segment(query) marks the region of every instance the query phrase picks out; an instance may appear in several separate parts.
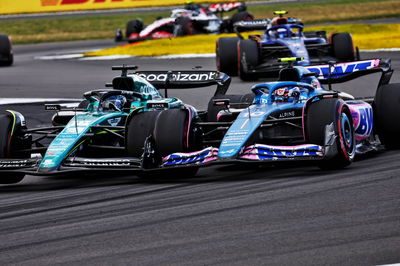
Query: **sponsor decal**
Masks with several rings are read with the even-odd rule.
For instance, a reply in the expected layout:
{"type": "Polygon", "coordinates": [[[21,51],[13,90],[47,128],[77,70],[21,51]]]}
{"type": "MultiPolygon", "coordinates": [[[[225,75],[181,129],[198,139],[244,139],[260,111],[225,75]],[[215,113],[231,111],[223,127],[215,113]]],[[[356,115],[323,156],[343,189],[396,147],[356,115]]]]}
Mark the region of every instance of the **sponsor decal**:
{"type": "Polygon", "coordinates": [[[350,109],[352,116],[357,140],[359,140],[367,138],[371,135],[373,127],[373,112],[372,107],[368,104],[361,104],[363,105],[355,104],[356,105],[349,104],[350,109]]]}
{"type": "Polygon", "coordinates": [[[50,111],[57,111],[61,110],[61,106],[57,104],[46,104],[45,106],[45,110],[50,111]]]}
{"type": "Polygon", "coordinates": [[[55,162],[51,159],[47,159],[42,162],[43,167],[46,167],[53,164],[55,162]]]}
{"type": "Polygon", "coordinates": [[[295,111],[293,110],[294,111],[289,111],[283,112],[279,114],[278,118],[283,118],[294,117],[295,115],[295,111]]]}
{"type": "Polygon", "coordinates": [[[182,72],[178,71],[180,72],[172,72],[171,74],[167,73],[138,73],[139,76],[145,79],[150,82],[158,81],[162,81],[163,82],[167,81],[168,76],[170,76],[170,81],[181,82],[187,81],[189,82],[210,81],[215,79],[217,75],[217,72],[195,73],[186,73],[182,72]]]}
{"type": "Polygon", "coordinates": [[[121,159],[103,160],[89,159],[85,159],[81,161],[79,161],[77,162],[87,166],[130,166],[131,164],[129,159],[121,159]]]}
{"type": "Polygon", "coordinates": [[[244,153],[240,157],[240,158],[261,160],[265,159],[274,160],[293,158],[298,157],[319,156],[323,156],[322,147],[317,145],[311,145],[287,146],[274,146],[259,144],[255,144],[257,145],[247,147],[244,153]],[[253,156],[256,155],[256,157],[253,156]]]}
{"type": "Polygon", "coordinates": [[[117,118],[108,119],[107,121],[109,124],[109,125],[113,126],[117,126],[120,122],[122,119],[121,117],[117,117],[117,118]]]}
{"type": "Polygon", "coordinates": [[[28,165],[28,160],[0,160],[0,168],[11,168],[24,167],[28,165]]]}
{"type": "MultiPolygon", "coordinates": [[[[335,64],[334,68],[331,69],[332,77],[340,77],[346,74],[348,74],[356,71],[370,69],[378,66],[380,61],[379,59],[375,59],[371,60],[367,60],[354,62],[342,63],[335,64]]],[[[322,76],[325,79],[329,77],[329,65],[320,65],[316,66],[310,66],[306,67],[309,71],[318,73],[318,76],[322,76]]]]}
{"type": "Polygon", "coordinates": [[[41,0],[42,7],[43,6],[47,6],[66,5],[76,5],[90,3],[96,3],[115,2],[124,2],[124,0],[41,0]]]}
{"type": "Polygon", "coordinates": [[[241,6],[242,4],[239,2],[230,2],[228,3],[219,3],[211,4],[208,9],[212,12],[226,12],[241,6]]]}
{"type": "Polygon", "coordinates": [[[164,102],[154,103],[154,102],[152,103],[147,103],[147,108],[152,109],[165,109],[169,107],[169,104],[164,102]]]}
{"type": "Polygon", "coordinates": [[[163,162],[163,166],[177,165],[192,164],[196,164],[208,162],[216,159],[217,153],[218,153],[218,149],[210,147],[205,149],[198,152],[190,153],[175,153],[168,156],[163,159],[164,163],[163,162]]]}

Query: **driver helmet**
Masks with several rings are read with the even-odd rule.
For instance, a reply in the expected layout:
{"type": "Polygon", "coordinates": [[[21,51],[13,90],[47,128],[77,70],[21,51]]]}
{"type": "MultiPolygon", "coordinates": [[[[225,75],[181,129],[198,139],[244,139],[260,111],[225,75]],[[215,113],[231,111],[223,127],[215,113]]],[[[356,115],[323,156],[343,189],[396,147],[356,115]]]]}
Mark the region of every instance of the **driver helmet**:
{"type": "Polygon", "coordinates": [[[274,91],[274,97],[276,102],[292,102],[296,99],[298,99],[300,95],[300,91],[299,87],[290,87],[292,88],[287,87],[283,87],[274,91]]]}
{"type": "Polygon", "coordinates": [[[103,105],[102,103],[103,110],[107,110],[122,111],[123,108],[127,102],[127,100],[125,96],[121,95],[113,95],[115,96],[111,96],[104,100],[103,105]]]}
{"type": "Polygon", "coordinates": [[[288,24],[288,19],[285,17],[276,17],[274,18],[273,18],[271,22],[272,26],[276,26],[281,25],[288,24]]]}

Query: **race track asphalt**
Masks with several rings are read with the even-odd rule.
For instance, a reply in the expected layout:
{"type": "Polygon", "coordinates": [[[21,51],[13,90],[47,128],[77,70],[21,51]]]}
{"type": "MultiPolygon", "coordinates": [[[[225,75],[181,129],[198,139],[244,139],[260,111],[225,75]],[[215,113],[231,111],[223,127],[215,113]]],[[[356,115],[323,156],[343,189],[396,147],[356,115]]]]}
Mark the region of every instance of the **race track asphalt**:
{"type": "MultiPolygon", "coordinates": [[[[400,151],[382,151],[359,159],[348,168],[340,171],[323,171],[313,166],[296,165],[281,167],[276,166],[254,167],[215,166],[201,169],[197,178],[144,180],[131,175],[80,175],[57,177],[39,177],[27,176],[20,184],[0,186],[0,265],[376,265],[400,263],[400,151]]],[[[15,66],[0,69],[0,98],[9,97],[78,98],[89,89],[102,88],[116,73],[111,72],[110,65],[132,64],[139,65],[141,70],[162,69],[185,69],[200,65],[205,69],[215,69],[214,58],[165,60],[145,59],[127,59],[111,61],[35,60],[35,57],[49,54],[78,52],[82,49],[108,47],[112,41],[60,43],[15,47],[16,61],[15,66]]],[[[170,94],[203,109],[214,91],[209,88],[170,92],[170,94]]],[[[51,114],[45,113],[40,105],[1,106],[1,107],[22,110],[31,125],[47,124],[51,114]]],[[[400,69],[400,53],[367,53],[363,57],[392,57],[394,69],[400,69]]],[[[243,83],[234,77],[231,92],[238,93],[247,92],[252,83],[243,83]]],[[[392,82],[400,82],[400,72],[393,77],[392,82]]],[[[370,81],[360,83],[359,88],[364,88],[370,81]]]]}

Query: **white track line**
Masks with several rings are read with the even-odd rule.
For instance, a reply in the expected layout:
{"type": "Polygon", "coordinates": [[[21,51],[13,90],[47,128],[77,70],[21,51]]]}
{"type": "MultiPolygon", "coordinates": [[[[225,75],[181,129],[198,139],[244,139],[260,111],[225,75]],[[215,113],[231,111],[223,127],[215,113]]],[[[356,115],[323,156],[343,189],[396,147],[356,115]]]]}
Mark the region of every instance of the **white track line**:
{"type": "Polygon", "coordinates": [[[65,54],[61,55],[56,55],[40,56],[34,57],[34,59],[45,60],[60,60],[71,59],[75,59],[84,57],[84,55],[82,54],[65,54]]]}
{"type": "Polygon", "coordinates": [[[0,105],[17,104],[37,103],[49,103],[68,102],[79,102],[83,100],[81,99],[61,98],[1,98],[0,101],[0,105]]]}
{"type": "Polygon", "coordinates": [[[362,52],[399,52],[400,50],[400,48],[381,48],[379,49],[375,49],[359,50],[362,52]]]}
{"type": "Polygon", "coordinates": [[[111,60],[124,59],[133,57],[135,56],[127,55],[110,55],[108,56],[91,56],[80,58],[78,59],[80,60],[87,61],[91,61],[91,60],[95,61],[98,60],[111,60]]]}

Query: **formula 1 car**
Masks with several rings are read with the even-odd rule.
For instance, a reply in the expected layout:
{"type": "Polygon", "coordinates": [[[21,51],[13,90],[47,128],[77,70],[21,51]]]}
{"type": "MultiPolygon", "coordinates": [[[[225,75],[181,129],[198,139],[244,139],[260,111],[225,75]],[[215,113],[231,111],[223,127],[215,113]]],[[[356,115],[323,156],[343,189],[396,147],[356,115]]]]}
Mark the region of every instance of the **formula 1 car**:
{"type": "Polygon", "coordinates": [[[8,36],[4,34],[0,34],[0,66],[9,66],[13,64],[13,55],[12,44],[10,39],[9,36],[8,36]]]}
{"type": "Polygon", "coordinates": [[[222,37],[217,40],[216,51],[217,69],[230,75],[239,75],[242,80],[254,80],[260,77],[275,77],[285,65],[278,61],[277,58],[290,57],[302,57],[305,59],[295,64],[303,66],[329,63],[329,61],[344,62],[355,60],[355,52],[351,35],[348,33],[335,33],[328,39],[325,31],[319,31],[303,32],[303,26],[300,20],[293,18],[289,19],[283,16],[287,11],[274,12],[280,16],[270,20],[256,20],[249,22],[244,21],[236,23],[234,28],[239,37],[222,37]],[[250,35],[248,39],[244,39],[240,32],[244,30],[265,30],[264,35],[250,35]]]}
{"type": "MultiPolygon", "coordinates": [[[[143,144],[153,129],[151,126],[156,120],[169,121],[172,113],[177,121],[188,121],[187,117],[192,118],[197,112],[193,107],[183,104],[178,98],[163,98],[157,89],[182,88],[192,88],[213,85],[217,85],[217,91],[224,93],[227,89],[226,80],[230,81],[229,76],[213,71],[190,71],[136,72],[132,74],[128,74],[129,69],[134,71],[135,67],[113,67],[114,70],[122,70],[122,75],[114,78],[109,89],[95,90],[84,93],[84,99],[77,108],[64,107],[57,104],[46,105],[44,109],[56,112],[52,119],[53,126],[36,128],[27,128],[24,116],[19,112],[10,110],[4,114],[0,114],[0,184],[16,183],[22,180],[26,174],[35,175],[54,175],[66,173],[88,171],[140,171],[142,167],[143,144]],[[160,109],[175,111],[161,113],[160,109]],[[171,82],[169,77],[174,77],[171,82]]],[[[187,143],[180,143],[170,142],[169,147],[163,147],[169,151],[187,151],[187,143]]],[[[198,149],[191,142],[191,148],[198,149]]],[[[162,138],[167,136],[164,131],[162,138]]]]}
{"type": "MultiPolygon", "coordinates": [[[[197,34],[210,34],[229,32],[233,32],[233,24],[240,21],[247,20],[253,20],[253,16],[248,12],[246,10],[246,6],[244,3],[236,2],[230,2],[226,3],[214,3],[209,5],[208,7],[204,7],[199,4],[188,3],[183,9],[173,9],[170,18],[160,18],[148,26],[144,27],[142,20],[138,19],[129,21],[126,26],[125,37],[130,42],[134,42],[152,39],[166,38],[197,34]],[[238,11],[230,18],[222,18],[223,12],[231,11],[236,9],[238,11]]],[[[123,41],[123,35],[122,30],[118,29],[116,32],[115,41],[123,41]]]]}
{"type": "MultiPolygon", "coordinates": [[[[211,99],[207,113],[198,113],[199,119],[192,118],[190,123],[184,124],[181,118],[177,119],[180,110],[165,110],[161,112],[164,119],[155,121],[153,133],[146,139],[143,157],[143,167],[150,169],[179,169],[179,167],[189,167],[193,168],[218,163],[272,163],[300,161],[315,161],[322,169],[338,169],[349,165],[357,154],[361,154],[378,149],[382,143],[388,148],[399,147],[400,124],[394,122],[400,119],[400,111],[398,103],[400,99],[400,84],[388,84],[392,74],[390,60],[373,59],[332,65],[322,65],[309,67],[291,66],[281,70],[278,81],[256,84],[251,88],[254,100],[249,102],[249,96],[227,95],[217,95],[211,99]],[[372,73],[382,73],[375,98],[367,100],[358,100],[349,94],[324,88],[322,84],[329,82],[330,84],[343,82],[372,73]],[[191,152],[172,152],[175,145],[182,145],[182,140],[191,152]],[[195,152],[191,145],[199,145],[203,148],[195,152]]],[[[304,58],[288,58],[280,61],[300,62],[304,58]]],[[[151,112],[145,112],[143,116],[151,116],[151,112]]]]}

